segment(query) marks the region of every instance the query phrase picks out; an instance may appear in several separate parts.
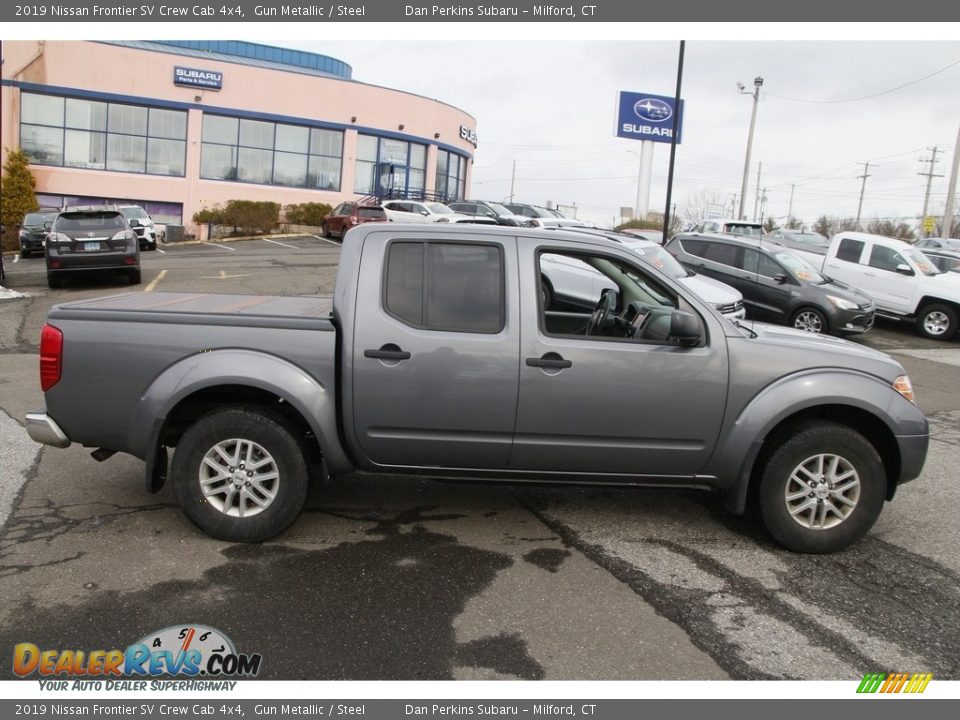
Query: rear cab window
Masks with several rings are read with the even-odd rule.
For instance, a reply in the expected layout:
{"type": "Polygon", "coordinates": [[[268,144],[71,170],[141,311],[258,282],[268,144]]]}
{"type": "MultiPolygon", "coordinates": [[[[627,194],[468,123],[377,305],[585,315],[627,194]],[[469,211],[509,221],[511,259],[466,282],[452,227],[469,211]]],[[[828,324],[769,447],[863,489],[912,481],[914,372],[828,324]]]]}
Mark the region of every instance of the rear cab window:
{"type": "Polygon", "coordinates": [[[850,238],[843,238],[840,243],[837,250],[836,259],[854,263],[859,263],[862,255],[865,243],[863,241],[850,238]]]}

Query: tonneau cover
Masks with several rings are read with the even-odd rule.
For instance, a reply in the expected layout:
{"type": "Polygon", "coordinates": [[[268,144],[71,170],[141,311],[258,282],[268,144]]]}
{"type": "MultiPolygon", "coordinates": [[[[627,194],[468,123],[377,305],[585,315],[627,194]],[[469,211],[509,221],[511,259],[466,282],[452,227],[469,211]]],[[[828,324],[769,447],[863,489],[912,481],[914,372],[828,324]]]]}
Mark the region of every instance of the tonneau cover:
{"type": "Polygon", "coordinates": [[[316,296],[286,296],[217,294],[205,293],[138,292],[67,303],[57,308],[64,311],[161,312],[165,314],[237,315],[256,317],[294,317],[328,319],[332,309],[332,297],[316,296]]]}

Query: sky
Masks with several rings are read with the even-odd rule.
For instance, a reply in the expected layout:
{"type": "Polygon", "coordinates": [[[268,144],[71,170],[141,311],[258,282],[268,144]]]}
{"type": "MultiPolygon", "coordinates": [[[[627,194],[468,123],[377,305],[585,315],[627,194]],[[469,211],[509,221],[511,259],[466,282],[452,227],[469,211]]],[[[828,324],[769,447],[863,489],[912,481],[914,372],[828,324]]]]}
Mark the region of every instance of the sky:
{"type": "MultiPolygon", "coordinates": [[[[713,216],[729,210],[741,187],[752,97],[737,92],[737,81],[752,89],[755,76],[763,76],[748,188],[747,215],[754,215],[758,163],[762,163],[760,187],[767,189],[766,215],[786,219],[793,185],[792,215],[810,223],[822,215],[855,217],[866,162],[870,162],[863,203],[862,218],[917,219],[922,211],[929,166],[920,162],[939,149],[930,193],[930,213],[942,213],[960,119],[960,42],[930,41],[862,42],[854,29],[849,40],[720,41],[697,38],[686,43],[682,93],[685,103],[683,140],[678,149],[673,199],[681,216],[709,207],[713,216]]],[[[679,44],[675,41],[573,40],[554,42],[529,40],[436,42],[426,41],[293,42],[277,43],[331,55],[352,65],[354,80],[404,90],[445,101],[475,116],[479,138],[471,194],[478,199],[502,201],[512,195],[518,203],[576,205],[578,217],[609,224],[618,220],[621,207],[635,207],[641,142],[615,137],[616,102],[619,91],[674,95],[679,44]]],[[[662,209],[665,202],[669,144],[656,146],[649,208],[662,209]]]]}

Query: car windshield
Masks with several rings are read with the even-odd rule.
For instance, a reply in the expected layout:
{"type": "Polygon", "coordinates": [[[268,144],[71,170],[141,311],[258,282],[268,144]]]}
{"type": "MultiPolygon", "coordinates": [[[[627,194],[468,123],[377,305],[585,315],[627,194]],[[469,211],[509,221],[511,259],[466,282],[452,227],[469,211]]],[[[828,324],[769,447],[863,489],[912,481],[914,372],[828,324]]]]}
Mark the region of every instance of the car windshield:
{"type": "Polygon", "coordinates": [[[914,248],[910,248],[901,252],[913,261],[919,271],[925,275],[932,276],[942,274],[940,270],[918,249],[914,248]]]}
{"type": "Polygon", "coordinates": [[[357,216],[361,218],[371,218],[382,219],[386,217],[385,212],[381,207],[362,207],[358,209],[357,216]]]}
{"type": "Polygon", "coordinates": [[[673,255],[659,246],[652,247],[636,247],[632,249],[645,260],[671,277],[677,279],[690,276],[690,274],[673,255]]]}
{"type": "Polygon", "coordinates": [[[504,206],[497,203],[486,203],[491,209],[499,215],[509,215],[513,214],[506,208],[504,206]]]}
{"type": "Polygon", "coordinates": [[[798,233],[787,233],[787,237],[798,242],[804,243],[824,248],[828,248],[830,243],[828,239],[818,233],[798,233]]]}
{"type": "Polygon", "coordinates": [[[748,236],[759,236],[763,234],[763,230],[761,226],[747,223],[739,223],[732,222],[724,224],[724,233],[748,236]]]}
{"type": "Polygon", "coordinates": [[[450,208],[440,203],[426,203],[426,207],[434,214],[454,214],[454,211],[450,208]]]}
{"type": "Polygon", "coordinates": [[[773,258],[780,262],[795,278],[801,281],[816,284],[824,284],[828,281],[814,266],[798,255],[792,252],[784,250],[771,253],[773,258]]]}
{"type": "Polygon", "coordinates": [[[122,214],[128,219],[148,219],[149,217],[147,213],[140,207],[132,207],[128,208],[121,208],[122,214]]]}
{"type": "Polygon", "coordinates": [[[29,213],[24,217],[23,226],[37,226],[54,220],[59,212],[40,212],[38,213],[29,213]]]}

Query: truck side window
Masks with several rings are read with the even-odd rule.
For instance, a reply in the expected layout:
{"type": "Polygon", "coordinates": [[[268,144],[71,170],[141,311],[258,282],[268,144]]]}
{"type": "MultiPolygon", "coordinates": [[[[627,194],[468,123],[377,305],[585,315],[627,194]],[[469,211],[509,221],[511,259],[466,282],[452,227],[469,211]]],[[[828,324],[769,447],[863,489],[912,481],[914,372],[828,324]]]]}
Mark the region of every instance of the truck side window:
{"type": "Polygon", "coordinates": [[[863,241],[846,238],[841,240],[836,255],[837,259],[855,263],[859,263],[864,245],[863,241]]]}
{"type": "Polygon", "coordinates": [[[871,250],[869,261],[869,265],[874,268],[881,269],[892,272],[896,272],[897,266],[903,264],[907,264],[906,260],[894,249],[875,244],[871,250]]]}
{"type": "Polygon", "coordinates": [[[499,246],[467,243],[419,242],[393,242],[389,247],[386,271],[384,304],[388,313],[408,325],[427,330],[495,334],[503,329],[505,322],[504,273],[502,253],[499,246]]]}

